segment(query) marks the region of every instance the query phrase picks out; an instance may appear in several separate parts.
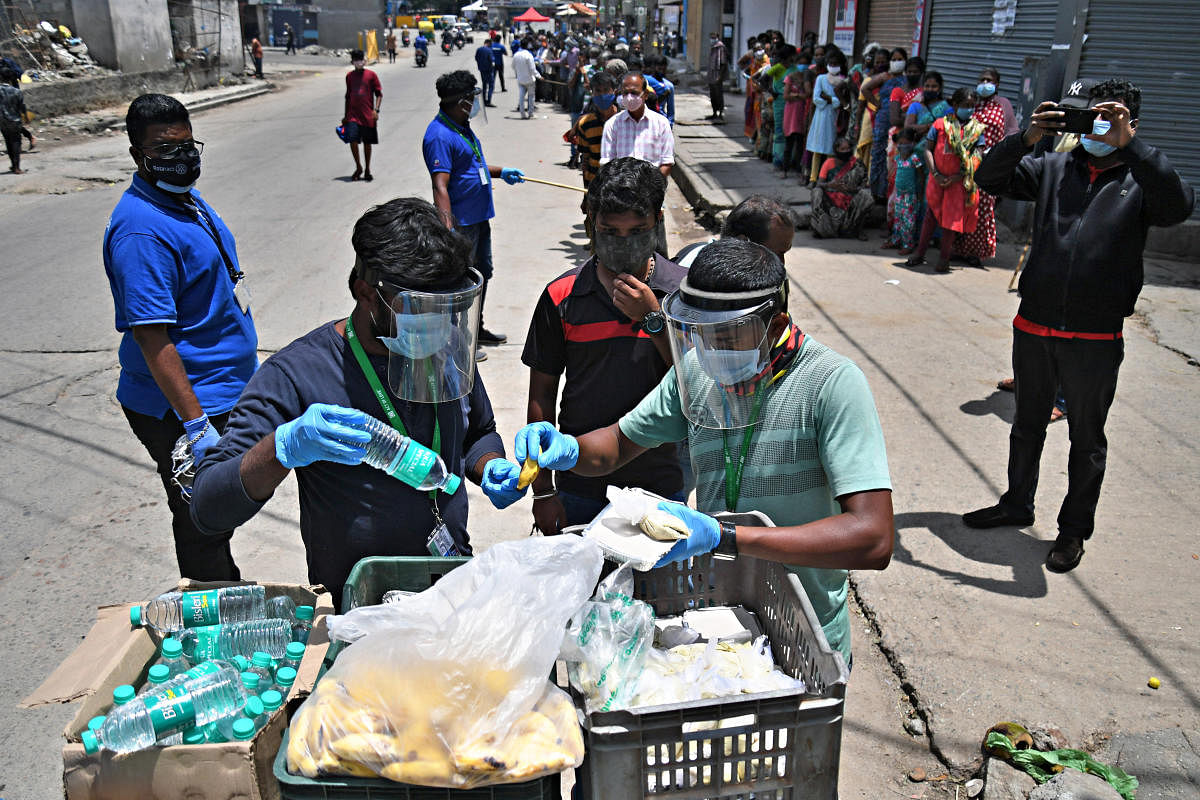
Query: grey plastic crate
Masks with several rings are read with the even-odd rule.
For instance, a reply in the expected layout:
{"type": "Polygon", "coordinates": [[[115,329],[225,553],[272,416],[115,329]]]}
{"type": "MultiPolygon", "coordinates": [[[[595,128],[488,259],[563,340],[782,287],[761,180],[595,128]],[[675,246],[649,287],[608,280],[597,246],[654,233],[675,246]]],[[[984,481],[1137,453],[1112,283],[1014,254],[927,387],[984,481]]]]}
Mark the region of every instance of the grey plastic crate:
{"type": "MultiPolygon", "coordinates": [[[[576,776],[586,800],[627,800],[657,796],[681,799],[751,798],[765,800],[836,800],[845,687],[848,675],[842,655],[831,650],[798,578],[780,564],[744,557],[729,562],[709,555],[635,575],[635,596],[651,605],[657,616],[676,615],[690,609],[721,605],[742,605],[757,612],[780,668],[805,682],[806,691],[788,690],[583,715],[587,756],[576,776]]],[[[771,524],[763,516],[720,515],[740,524],[771,524]]],[[[572,691],[578,708],[583,709],[583,697],[572,691]]]]}

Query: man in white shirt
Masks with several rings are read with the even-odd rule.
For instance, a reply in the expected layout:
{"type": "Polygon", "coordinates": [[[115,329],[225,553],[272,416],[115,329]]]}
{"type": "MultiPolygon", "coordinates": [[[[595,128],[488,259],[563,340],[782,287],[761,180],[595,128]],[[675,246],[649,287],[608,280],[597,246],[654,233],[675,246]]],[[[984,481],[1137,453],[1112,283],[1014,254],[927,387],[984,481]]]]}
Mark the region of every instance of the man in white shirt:
{"type": "Polygon", "coordinates": [[[631,71],[624,76],[617,98],[619,104],[624,110],[616,114],[605,123],[602,139],[600,165],[621,157],[631,156],[650,162],[667,178],[675,162],[673,134],[668,121],[663,115],[646,108],[647,86],[643,73],[631,71]]]}
{"type": "Polygon", "coordinates": [[[518,105],[516,110],[520,112],[522,119],[534,118],[535,110],[535,89],[537,77],[536,66],[532,49],[534,45],[531,38],[527,38],[523,43],[521,48],[513,56],[513,67],[518,83],[518,105]]]}

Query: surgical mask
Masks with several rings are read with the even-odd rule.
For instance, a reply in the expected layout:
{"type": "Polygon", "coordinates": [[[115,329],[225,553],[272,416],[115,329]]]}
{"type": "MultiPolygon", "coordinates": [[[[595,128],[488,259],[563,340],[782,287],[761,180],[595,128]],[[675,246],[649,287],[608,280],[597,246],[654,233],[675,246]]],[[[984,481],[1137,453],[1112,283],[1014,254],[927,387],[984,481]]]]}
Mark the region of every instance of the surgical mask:
{"type": "Polygon", "coordinates": [[[650,258],[654,255],[657,238],[657,233],[655,227],[645,231],[633,233],[625,236],[601,232],[595,233],[595,252],[601,266],[615,274],[627,273],[637,275],[641,273],[650,258]]]}
{"type": "Polygon", "coordinates": [[[644,104],[644,100],[640,95],[622,94],[619,98],[621,106],[626,110],[631,111],[636,111],[642,108],[644,104]]]}
{"type": "Polygon", "coordinates": [[[731,386],[751,380],[761,371],[760,362],[760,349],[738,350],[707,349],[701,341],[697,340],[695,349],[697,360],[702,370],[712,379],[723,386],[731,386]]]}
{"type": "MultiPolygon", "coordinates": [[[[1087,153],[1095,157],[1100,158],[1107,156],[1114,152],[1117,148],[1110,144],[1099,141],[1081,137],[1080,143],[1087,153]]],[[[1106,134],[1111,128],[1111,124],[1108,120],[1098,117],[1093,124],[1093,134],[1100,135],[1106,134]]]]}
{"type": "Polygon", "coordinates": [[[837,65],[827,66],[827,73],[831,75],[838,75],[841,71],[841,67],[837,65]]]}
{"type": "Polygon", "coordinates": [[[963,122],[969,121],[973,115],[973,110],[969,108],[958,108],[955,112],[958,119],[963,122]]]}
{"type": "Polygon", "coordinates": [[[155,179],[155,185],[162,190],[177,194],[186,194],[196,184],[201,172],[201,159],[199,153],[193,151],[192,155],[169,159],[154,158],[145,154],[144,161],[146,169],[155,179]]]}
{"type": "Polygon", "coordinates": [[[765,55],[765,51],[761,48],[754,50],[755,57],[760,58],[765,55]]]}
{"type": "Polygon", "coordinates": [[[595,103],[596,107],[602,110],[611,107],[615,99],[615,94],[613,93],[597,94],[593,96],[593,102],[595,103]]]}
{"type": "Polygon", "coordinates": [[[899,74],[903,72],[905,65],[905,60],[893,60],[889,62],[888,71],[893,74],[899,74]]]}
{"type": "Polygon", "coordinates": [[[427,358],[445,347],[451,336],[453,325],[449,316],[441,314],[398,314],[392,311],[395,324],[396,336],[392,337],[379,336],[379,340],[392,352],[410,359],[420,359],[427,358]]]}
{"type": "Polygon", "coordinates": [[[997,87],[995,83],[989,82],[980,82],[976,88],[977,94],[981,97],[985,98],[990,97],[996,93],[997,87]]]}
{"type": "Polygon", "coordinates": [[[923,99],[925,103],[929,103],[935,101],[940,98],[942,93],[941,90],[925,90],[923,93],[923,99]]]}

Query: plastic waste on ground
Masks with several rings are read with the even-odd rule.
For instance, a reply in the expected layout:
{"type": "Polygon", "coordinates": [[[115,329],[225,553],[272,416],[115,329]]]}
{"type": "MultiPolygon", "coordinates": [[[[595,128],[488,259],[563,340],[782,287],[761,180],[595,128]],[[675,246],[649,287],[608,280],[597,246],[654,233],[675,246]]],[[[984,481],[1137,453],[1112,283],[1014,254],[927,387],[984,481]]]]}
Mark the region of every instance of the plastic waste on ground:
{"type": "Polygon", "coordinates": [[[1084,751],[1071,749],[1062,749],[1050,751],[1040,751],[1032,749],[1017,749],[1005,734],[994,730],[989,732],[985,741],[985,747],[988,751],[999,755],[1030,775],[1040,784],[1048,781],[1067,767],[1094,775],[1106,781],[1126,800],[1134,800],[1138,783],[1137,779],[1115,766],[1103,764],[1084,751]]]}
{"type": "Polygon", "coordinates": [[[292,629],[290,621],[279,619],[255,619],[247,621],[189,629],[178,633],[185,654],[192,664],[214,659],[229,659],[238,655],[250,657],[257,651],[267,652],[269,658],[282,657],[286,651],[287,644],[291,642],[292,629]]]}
{"type": "Polygon", "coordinates": [[[173,634],[184,629],[257,619],[265,616],[265,587],[256,585],[225,587],[210,590],[166,593],[144,605],[131,607],[130,614],[131,623],[136,626],[148,626],[162,633],[173,634]]]}
{"type": "Polygon", "coordinates": [[[448,494],[455,494],[461,483],[461,478],[449,472],[440,456],[435,452],[404,435],[388,424],[372,417],[368,419],[364,426],[371,435],[371,440],[367,445],[363,463],[384,471],[417,490],[441,489],[448,494]]]}

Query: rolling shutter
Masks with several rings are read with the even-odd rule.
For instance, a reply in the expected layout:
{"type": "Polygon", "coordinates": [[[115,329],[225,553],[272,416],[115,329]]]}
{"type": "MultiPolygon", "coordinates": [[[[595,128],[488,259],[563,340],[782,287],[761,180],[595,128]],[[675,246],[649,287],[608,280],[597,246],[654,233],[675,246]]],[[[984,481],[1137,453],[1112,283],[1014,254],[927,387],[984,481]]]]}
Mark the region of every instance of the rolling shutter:
{"type": "Polygon", "coordinates": [[[901,47],[911,55],[913,35],[916,23],[915,16],[916,0],[871,0],[868,11],[867,30],[863,45],[869,42],[876,42],[889,49],[901,47]]]}

